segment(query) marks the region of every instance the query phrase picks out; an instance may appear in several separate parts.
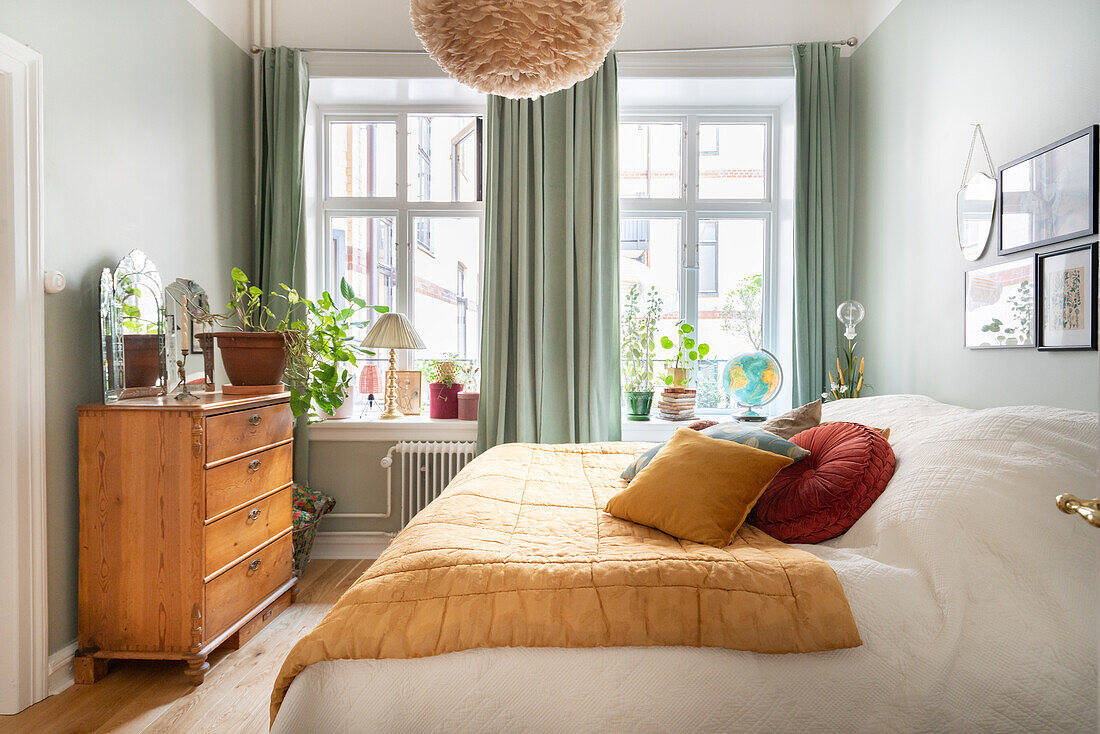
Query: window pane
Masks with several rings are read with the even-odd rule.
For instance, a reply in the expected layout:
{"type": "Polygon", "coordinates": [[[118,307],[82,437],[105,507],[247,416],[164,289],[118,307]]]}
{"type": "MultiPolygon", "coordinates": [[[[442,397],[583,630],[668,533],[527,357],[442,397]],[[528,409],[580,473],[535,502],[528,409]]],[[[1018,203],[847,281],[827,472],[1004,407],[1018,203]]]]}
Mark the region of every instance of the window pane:
{"type": "Polygon", "coordinates": [[[417,247],[415,251],[415,287],[413,311],[413,321],[416,329],[427,345],[427,349],[417,353],[418,358],[429,359],[455,355],[460,360],[477,361],[479,354],[478,284],[479,280],[479,219],[475,217],[414,217],[414,232],[423,231],[433,244],[430,251],[417,247]]]}
{"type": "MultiPolygon", "coordinates": [[[[337,265],[337,279],[345,277],[358,296],[370,304],[393,307],[395,303],[394,222],[393,217],[352,216],[348,217],[334,217],[330,219],[330,235],[337,265]]],[[[338,292],[338,280],[332,292],[338,292]]]]}
{"type": "MultiPolygon", "coordinates": [[[[395,303],[394,238],[394,221],[392,217],[351,216],[330,218],[330,243],[333,248],[337,265],[337,282],[328,289],[339,299],[339,278],[345,277],[357,295],[371,305],[384,305],[393,308],[395,303]]],[[[371,393],[376,397],[376,405],[380,403],[388,361],[380,355],[378,359],[359,359],[358,392],[355,405],[356,415],[360,415],[367,406],[371,393]]],[[[366,329],[360,329],[354,334],[358,341],[365,335],[366,329]]],[[[365,312],[368,320],[374,312],[365,312]]]]}
{"type": "MultiPolygon", "coordinates": [[[[659,334],[672,334],[675,322],[680,318],[678,283],[681,220],[677,218],[622,218],[620,224],[620,275],[621,303],[625,305],[628,293],[635,286],[641,290],[639,301],[643,309],[651,292],[655,291],[661,302],[658,312],[658,343],[654,358],[654,369],[657,379],[663,374],[662,365],[666,355],[659,343],[659,334]]],[[[623,383],[629,382],[629,365],[624,365],[623,383]]]]}
{"type": "Polygon", "coordinates": [[[620,196],[626,198],[682,198],[681,171],[682,126],[678,123],[620,123],[620,196]]]}
{"type": "Polygon", "coordinates": [[[477,154],[477,118],[470,116],[444,116],[410,115],[408,119],[408,201],[456,202],[477,200],[478,159],[477,154]]]}
{"type": "Polygon", "coordinates": [[[699,158],[699,197],[703,199],[761,199],[766,197],[766,177],[767,125],[735,123],[731,124],[699,124],[700,153],[699,158]]]}
{"type": "Polygon", "coordinates": [[[700,409],[730,407],[720,383],[721,372],[727,360],[740,353],[762,347],[762,301],[766,220],[759,218],[699,219],[700,255],[700,277],[698,337],[710,346],[710,355],[701,364],[697,381],[697,405],[700,409]],[[713,272],[713,288],[708,291],[703,278],[705,266],[713,272]],[[705,265],[707,256],[712,258],[709,265],[705,265]],[[708,250],[713,254],[704,256],[708,250]]]}
{"type": "Polygon", "coordinates": [[[329,124],[329,197],[396,197],[396,150],[397,138],[396,124],[391,122],[334,122],[329,124]]]}

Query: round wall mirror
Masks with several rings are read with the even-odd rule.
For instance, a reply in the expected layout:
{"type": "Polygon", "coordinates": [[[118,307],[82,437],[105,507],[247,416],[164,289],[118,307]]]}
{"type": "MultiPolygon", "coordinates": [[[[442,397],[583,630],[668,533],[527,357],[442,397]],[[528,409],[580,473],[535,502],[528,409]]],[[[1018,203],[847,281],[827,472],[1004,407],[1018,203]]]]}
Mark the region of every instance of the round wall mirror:
{"type": "Polygon", "coordinates": [[[987,246],[992,229],[997,185],[995,180],[989,175],[980,172],[975,174],[957,192],[957,233],[962,255],[967,261],[974,261],[981,257],[987,246]]]}

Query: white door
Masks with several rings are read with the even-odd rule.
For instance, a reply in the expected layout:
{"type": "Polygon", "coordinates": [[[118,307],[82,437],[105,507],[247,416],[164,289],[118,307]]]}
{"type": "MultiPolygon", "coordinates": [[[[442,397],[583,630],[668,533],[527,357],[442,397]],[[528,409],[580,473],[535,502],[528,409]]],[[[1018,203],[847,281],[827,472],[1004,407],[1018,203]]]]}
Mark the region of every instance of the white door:
{"type": "Polygon", "coordinates": [[[7,389],[0,403],[0,506],[10,513],[0,536],[0,695],[0,714],[13,714],[46,696],[48,675],[47,644],[44,443],[44,333],[40,190],[41,128],[41,55],[9,38],[0,35],[0,315],[0,381],[7,389]]]}

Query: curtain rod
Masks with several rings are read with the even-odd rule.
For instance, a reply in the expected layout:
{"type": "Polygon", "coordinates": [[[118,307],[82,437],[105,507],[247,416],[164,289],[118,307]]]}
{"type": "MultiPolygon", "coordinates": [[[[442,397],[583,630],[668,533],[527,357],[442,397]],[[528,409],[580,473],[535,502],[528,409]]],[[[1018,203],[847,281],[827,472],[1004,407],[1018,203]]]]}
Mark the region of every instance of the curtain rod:
{"type": "MultiPolygon", "coordinates": [[[[781,48],[788,48],[792,45],[802,45],[799,43],[793,44],[770,44],[706,47],[662,49],[632,49],[616,50],[616,54],[654,54],[677,53],[733,51],[740,50],[757,50],[781,48]]],[[[325,48],[298,48],[297,51],[312,53],[388,54],[407,55],[425,55],[426,51],[422,50],[396,49],[391,50],[377,49],[347,49],[325,48]]],[[[854,36],[841,41],[832,41],[830,45],[853,47],[857,45],[858,39],[854,36]]],[[[264,48],[254,45],[250,48],[253,54],[262,52],[264,48]]]]}

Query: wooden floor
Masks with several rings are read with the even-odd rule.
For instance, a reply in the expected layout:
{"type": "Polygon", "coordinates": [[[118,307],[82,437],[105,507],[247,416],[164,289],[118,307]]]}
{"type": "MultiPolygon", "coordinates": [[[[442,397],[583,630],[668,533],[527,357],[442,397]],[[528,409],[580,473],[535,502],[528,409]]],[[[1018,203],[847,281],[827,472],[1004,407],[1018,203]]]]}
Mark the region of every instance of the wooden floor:
{"type": "Polygon", "coordinates": [[[268,732],[268,701],[278,670],[294,642],[314,627],[339,597],[368,567],[372,561],[312,560],[302,578],[297,602],[240,650],[215,651],[209,658],[211,666],[202,685],[194,688],[186,681],[183,663],[150,661],[114,661],[107,677],[92,686],[73,686],[13,716],[0,716],[0,732],[38,733],[167,732],[217,732],[225,734],[268,732]]]}

